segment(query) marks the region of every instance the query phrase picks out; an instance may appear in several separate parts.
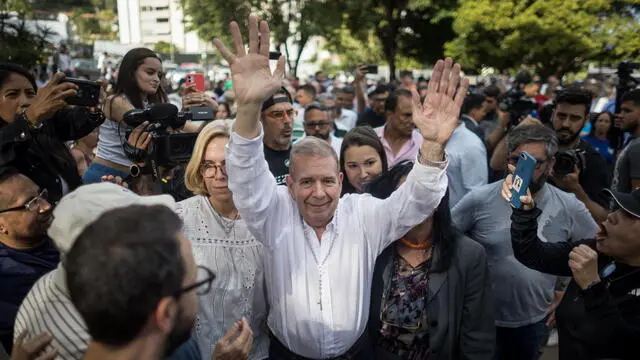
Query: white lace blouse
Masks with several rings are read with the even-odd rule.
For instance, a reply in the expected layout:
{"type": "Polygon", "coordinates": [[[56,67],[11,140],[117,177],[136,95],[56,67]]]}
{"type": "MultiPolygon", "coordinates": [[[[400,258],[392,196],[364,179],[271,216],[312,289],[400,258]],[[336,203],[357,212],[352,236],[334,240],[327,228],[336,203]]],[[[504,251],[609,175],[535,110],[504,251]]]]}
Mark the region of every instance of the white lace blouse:
{"type": "Polygon", "coordinates": [[[266,325],[267,303],[264,276],[263,246],[251,235],[242,219],[235,220],[223,218],[215,211],[205,196],[195,196],[177,203],[176,211],[184,222],[184,231],[192,245],[196,264],[208,267],[217,275],[209,293],[200,297],[200,310],[197,317],[195,333],[203,359],[211,359],[216,343],[233,324],[245,317],[249,322],[254,335],[254,340],[249,360],[258,360],[268,358],[269,339],[266,325]]]}

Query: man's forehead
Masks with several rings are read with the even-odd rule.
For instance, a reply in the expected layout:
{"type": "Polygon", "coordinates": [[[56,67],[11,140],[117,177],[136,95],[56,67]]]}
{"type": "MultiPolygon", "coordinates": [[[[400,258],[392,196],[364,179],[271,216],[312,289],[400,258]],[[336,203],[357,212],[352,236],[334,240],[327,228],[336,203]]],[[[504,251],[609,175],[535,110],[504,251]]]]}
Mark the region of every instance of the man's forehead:
{"type": "Polygon", "coordinates": [[[556,105],[556,112],[562,113],[573,114],[581,115],[581,116],[585,114],[585,105],[583,104],[574,104],[564,103],[560,103],[556,105]]]}
{"type": "Polygon", "coordinates": [[[281,99],[285,99],[287,101],[283,102],[279,102],[273,105],[266,109],[265,110],[266,113],[277,111],[287,111],[292,109],[293,107],[292,105],[285,96],[274,99],[277,101],[281,101],[281,99]]]}

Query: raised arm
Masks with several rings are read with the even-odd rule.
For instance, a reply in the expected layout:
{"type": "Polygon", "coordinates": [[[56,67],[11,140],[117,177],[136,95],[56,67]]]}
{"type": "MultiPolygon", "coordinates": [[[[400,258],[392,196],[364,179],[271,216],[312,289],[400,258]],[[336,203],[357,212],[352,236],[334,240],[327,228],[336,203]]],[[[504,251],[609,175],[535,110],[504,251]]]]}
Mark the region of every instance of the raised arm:
{"type": "Polygon", "coordinates": [[[237,110],[236,121],[234,127],[234,132],[241,137],[247,139],[254,139],[260,135],[259,119],[262,103],[281,88],[285,70],[285,59],[283,55],[278,59],[277,66],[273,75],[269,66],[270,31],[267,23],[262,20],[258,26],[258,20],[256,16],[249,16],[249,53],[246,52],[238,25],[235,21],[231,22],[230,29],[236,53],[235,56],[218,38],[214,39],[214,43],[222,55],[229,63],[232,76],[233,88],[236,96],[237,110]]]}
{"type": "Polygon", "coordinates": [[[284,75],[284,57],[279,58],[276,71],[272,74],[269,65],[269,26],[263,21],[258,25],[257,17],[251,16],[249,20],[249,54],[246,53],[237,22],[232,22],[230,27],[236,54],[235,56],[218,38],[213,41],[230,66],[238,110],[233,132],[226,153],[229,188],[232,192],[235,205],[251,230],[258,240],[269,246],[268,240],[274,240],[273,229],[281,229],[279,219],[285,219],[284,200],[286,193],[278,197],[278,189],[273,175],[269,172],[267,163],[264,157],[261,125],[259,119],[262,103],[276,92],[281,86],[284,75]]]}
{"type": "Polygon", "coordinates": [[[446,192],[448,181],[445,173],[446,163],[444,156],[444,147],[458,125],[460,109],[469,85],[467,78],[461,81],[461,69],[459,64],[453,65],[451,57],[436,63],[424,103],[420,103],[420,95],[413,89],[413,120],[424,139],[418,157],[418,161],[408,176],[406,182],[388,198],[382,201],[373,201],[362,206],[364,221],[368,229],[379,234],[375,238],[381,239],[381,251],[392,242],[403,236],[413,227],[419,224],[432,214],[446,192]]]}

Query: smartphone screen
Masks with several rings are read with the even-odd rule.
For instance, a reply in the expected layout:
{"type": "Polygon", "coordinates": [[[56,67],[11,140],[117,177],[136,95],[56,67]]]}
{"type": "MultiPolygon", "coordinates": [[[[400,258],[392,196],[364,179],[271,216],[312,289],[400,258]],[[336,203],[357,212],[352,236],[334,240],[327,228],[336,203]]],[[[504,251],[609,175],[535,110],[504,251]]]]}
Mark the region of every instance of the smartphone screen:
{"type": "Polygon", "coordinates": [[[527,190],[532,179],[536,168],[537,160],[527,152],[522,152],[518,161],[515,172],[513,176],[513,180],[511,192],[512,197],[510,203],[513,208],[520,208],[522,205],[520,201],[520,197],[526,195],[527,190]]]}
{"type": "Polygon", "coordinates": [[[193,86],[196,90],[200,92],[204,92],[205,91],[204,84],[204,75],[199,73],[191,73],[186,75],[186,82],[185,82],[187,87],[193,86]]]}
{"type": "Polygon", "coordinates": [[[378,65],[367,65],[366,72],[370,74],[378,74],[378,65]]]}

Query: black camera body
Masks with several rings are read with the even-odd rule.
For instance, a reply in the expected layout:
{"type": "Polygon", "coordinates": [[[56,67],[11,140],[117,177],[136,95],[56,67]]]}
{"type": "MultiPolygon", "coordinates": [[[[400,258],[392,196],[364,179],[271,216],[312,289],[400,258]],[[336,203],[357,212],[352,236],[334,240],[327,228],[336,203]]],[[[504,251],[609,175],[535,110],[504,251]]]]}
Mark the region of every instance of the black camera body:
{"type": "Polygon", "coordinates": [[[574,172],[576,165],[581,173],[586,169],[586,151],[582,149],[569,149],[571,150],[559,151],[555,156],[554,174],[558,177],[563,177],[569,174],[574,172]]]}
{"type": "MultiPolygon", "coordinates": [[[[189,161],[198,133],[171,133],[169,129],[179,129],[183,127],[187,120],[200,121],[210,121],[214,119],[213,109],[206,107],[194,107],[190,111],[178,112],[177,107],[171,104],[157,104],[147,108],[131,110],[124,114],[123,121],[131,127],[136,127],[146,121],[150,123],[145,130],[153,137],[153,145],[147,150],[145,155],[153,161],[156,166],[168,166],[189,161]]],[[[126,154],[135,162],[142,162],[140,151],[135,151],[131,154],[126,154]]],[[[134,129],[126,129],[125,133],[127,140],[134,129]]]]}
{"type": "Polygon", "coordinates": [[[510,118],[509,127],[517,126],[520,122],[523,119],[533,111],[537,109],[537,104],[534,102],[525,98],[525,92],[519,88],[521,87],[516,85],[498,98],[498,106],[501,111],[509,113],[510,118]]]}

